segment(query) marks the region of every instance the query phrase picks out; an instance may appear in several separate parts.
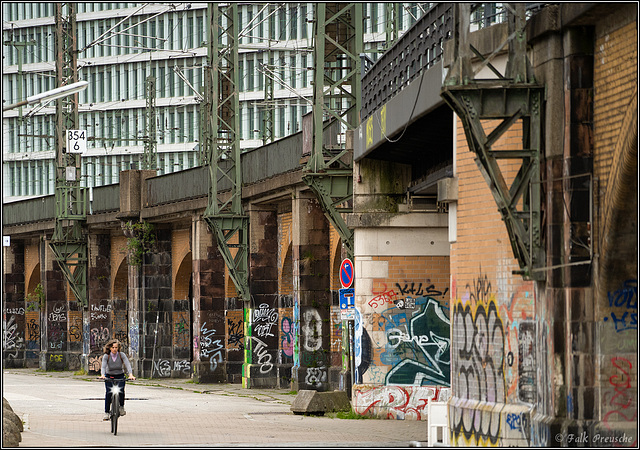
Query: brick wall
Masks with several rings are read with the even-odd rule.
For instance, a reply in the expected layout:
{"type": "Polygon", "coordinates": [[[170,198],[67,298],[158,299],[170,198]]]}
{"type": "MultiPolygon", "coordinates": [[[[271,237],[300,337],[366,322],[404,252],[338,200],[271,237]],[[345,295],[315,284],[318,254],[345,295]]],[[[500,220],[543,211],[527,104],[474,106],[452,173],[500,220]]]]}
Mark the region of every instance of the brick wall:
{"type": "Polygon", "coordinates": [[[596,37],[594,73],[594,127],[596,135],[595,144],[594,167],[595,175],[599,180],[601,192],[607,191],[614,148],[619,138],[619,133],[626,108],[630,101],[630,96],[637,91],[638,76],[637,57],[637,22],[634,21],[618,29],[603,33],[596,37]]]}
{"type": "Polygon", "coordinates": [[[191,274],[190,232],[187,228],[186,230],[174,230],[172,233],[172,257],[173,295],[174,299],[178,299],[183,300],[188,299],[191,274]]]}
{"type": "Polygon", "coordinates": [[[596,431],[602,436],[624,440],[614,441],[614,446],[638,446],[637,418],[637,387],[638,377],[637,348],[637,116],[637,19],[625,15],[616,22],[605,22],[597,29],[594,59],[594,130],[595,136],[594,175],[599,182],[596,199],[600,205],[600,222],[595,242],[602,244],[597,250],[600,255],[601,271],[595,303],[596,337],[600,353],[593,364],[597,368],[596,385],[601,394],[595,407],[596,431]],[[635,167],[635,173],[628,166],[635,167]]]}
{"type": "MultiPolygon", "coordinates": [[[[524,443],[522,435],[510,436],[506,422],[508,413],[520,418],[521,411],[501,412],[505,403],[517,404],[522,401],[534,402],[535,387],[534,342],[536,338],[535,308],[535,292],[532,282],[523,282],[522,277],[511,274],[520,267],[513,256],[509,237],[490,190],[474,159],[474,154],[469,151],[462,124],[456,118],[457,146],[455,152],[459,191],[457,214],[457,236],[451,247],[451,367],[452,407],[450,411],[453,445],[494,445],[500,442],[504,445],[524,443]],[[477,413],[478,402],[483,402],[486,413],[477,420],[468,420],[477,413]]],[[[494,149],[521,149],[522,130],[520,125],[513,127],[494,145],[494,149]]],[[[519,162],[500,160],[500,168],[509,187],[519,168],[519,162]]],[[[484,123],[486,135],[498,124],[494,120],[484,123]]]]}
{"type": "Polygon", "coordinates": [[[449,270],[449,256],[376,256],[356,258],[355,267],[357,277],[356,296],[356,306],[362,315],[355,320],[355,334],[357,342],[355,353],[357,379],[353,396],[353,408],[359,414],[392,419],[426,420],[426,402],[439,399],[441,388],[448,387],[450,369],[449,270]]]}
{"type": "Polygon", "coordinates": [[[293,281],[292,274],[291,231],[292,215],[290,211],[286,213],[279,214],[278,219],[278,230],[279,250],[278,254],[279,280],[279,292],[281,296],[293,296],[293,281]]]}

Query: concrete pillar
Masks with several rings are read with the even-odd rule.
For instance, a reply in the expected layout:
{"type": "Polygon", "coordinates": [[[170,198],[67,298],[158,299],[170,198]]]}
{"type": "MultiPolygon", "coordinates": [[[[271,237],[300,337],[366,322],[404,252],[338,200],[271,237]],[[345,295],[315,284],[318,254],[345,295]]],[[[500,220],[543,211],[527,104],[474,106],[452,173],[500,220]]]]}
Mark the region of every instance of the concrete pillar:
{"type": "Polygon", "coordinates": [[[151,377],[163,377],[170,376],[170,371],[166,366],[165,361],[170,361],[172,352],[171,333],[173,307],[171,275],[171,230],[156,228],[155,232],[156,238],[153,251],[145,256],[142,264],[143,272],[142,288],[144,292],[143,296],[144,325],[144,351],[142,368],[144,376],[151,377]]]}
{"type": "Polygon", "coordinates": [[[3,367],[26,367],[30,344],[35,346],[39,339],[32,340],[27,330],[27,314],[25,298],[25,286],[24,243],[20,241],[12,241],[9,247],[3,247],[3,304],[4,308],[3,325],[4,338],[3,343],[3,367]]]}
{"type": "Polygon", "coordinates": [[[276,210],[250,204],[246,209],[249,215],[250,231],[250,251],[249,260],[250,280],[249,289],[251,296],[251,301],[249,307],[250,320],[248,329],[250,330],[246,339],[248,363],[245,367],[245,378],[243,382],[245,387],[251,387],[274,388],[279,386],[279,370],[278,357],[279,337],[278,296],[278,233],[277,214],[276,210]]]}
{"type": "Polygon", "coordinates": [[[87,282],[88,286],[88,307],[84,312],[80,309],[69,312],[70,330],[69,342],[82,354],[84,361],[83,367],[91,374],[100,374],[104,345],[112,338],[117,338],[126,346],[127,341],[120,335],[116,336],[112,318],[114,308],[111,301],[111,265],[109,264],[111,256],[111,240],[109,235],[103,234],[90,234],[88,238],[89,258],[87,282]],[[82,336],[78,336],[78,332],[82,333],[82,336]],[[78,344],[83,344],[80,348],[78,344]]]}
{"type": "Polygon", "coordinates": [[[45,307],[41,312],[42,316],[41,327],[41,340],[40,369],[47,370],[67,370],[69,364],[67,359],[68,353],[67,324],[68,311],[67,292],[67,283],[51,249],[48,240],[43,240],[41,244],[41,266],[43,270],[42,283],[45,295],[45,307]]]}
{"type": "Polygon", "coordinates": [[[193,283],[193,316],[194,354],[192,368],[195,381],[204,383],[217,382],[227,382],[227,376],[225,344],[225,264],[218,250],[214,237],[209,231],[206,222],[198,218],[192,221],[193,283]]]}
{"type": "Polygon", "coordinates": [[[294,362],[292,373],[292,389],[298,390],[304,389],[322,391],[330,390],[329,381],[331,321],[330,316],[332,298],[330,290],[329,232],[329,226],[318,202],[310,191],[296,191],[292,204],[293,225],[292,229],[293,251],[294,303],[294,322],[297,329],[295,346],[298,350],[298,357],[294,362]]]}
{"type": "Polygon", "coordinates": [[[291,229],[292,225],[291,202],[278,204],[278,257],[277,266],[279,271],[278,278],[278,326],[279,338],[278,353],[279,387],[283,389],[291,389],[292,371],[295,350],[294,345],[293,296],[293,266],[291,229]]]}

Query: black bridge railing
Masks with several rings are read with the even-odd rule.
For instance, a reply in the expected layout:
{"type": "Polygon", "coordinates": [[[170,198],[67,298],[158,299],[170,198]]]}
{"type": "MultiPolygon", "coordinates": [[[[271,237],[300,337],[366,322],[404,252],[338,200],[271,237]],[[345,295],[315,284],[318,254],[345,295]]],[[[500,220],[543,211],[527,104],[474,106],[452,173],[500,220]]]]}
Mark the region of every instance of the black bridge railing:
{"type": "MultiPolygon", "coordinates": [[[[404,88],[424,70],[428,69],[442,59],[444,41],[451,38],[454,30],[454,3],[435,3],[397,42],[374,63],[367,60],[363,64],[361,122],[362,122],[404,88]]],[[[470,20],[472,31],[506,21],[507,16],[505,3],[474,3],[470,20]]],[[[528,18],[550,3],[526,3],[528,18]]]]}
{"type": "Polygon", "coordinates": [[[442,56],[444,41],[451,38],[454,26],[453,3],[437,3],[428,11],[397,41],[395,45],[381,56],[373,65],[369,67],[362,80],[362,100],[361,119],[362,123],[371,114],[407,85],[425,69],[429,68],[439,61],[442,56]]]}

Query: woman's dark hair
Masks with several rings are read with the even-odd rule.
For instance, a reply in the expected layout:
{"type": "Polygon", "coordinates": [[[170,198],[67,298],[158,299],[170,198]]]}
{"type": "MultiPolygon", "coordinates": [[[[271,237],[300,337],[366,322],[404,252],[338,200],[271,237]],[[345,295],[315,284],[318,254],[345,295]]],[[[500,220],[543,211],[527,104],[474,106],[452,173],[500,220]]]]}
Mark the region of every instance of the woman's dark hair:
{"type": "Polygon", "coordinates": [[[105,354],[109,354],[111,352],[111,348],[113,344],[117,344],[118,346],[118,350],[120,350],[122,348],[120,343],[119,340],[115,339],[112,339],[105,344],[104,348],[104,352],[105,354]]]}

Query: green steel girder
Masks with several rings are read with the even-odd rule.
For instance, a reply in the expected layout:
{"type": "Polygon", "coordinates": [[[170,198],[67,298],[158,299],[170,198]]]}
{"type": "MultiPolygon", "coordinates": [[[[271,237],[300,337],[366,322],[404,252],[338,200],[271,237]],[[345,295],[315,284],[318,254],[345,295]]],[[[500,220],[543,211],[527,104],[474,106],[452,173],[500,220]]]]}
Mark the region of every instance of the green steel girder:
{"type": "MultiPolygon", "coordinates": [[[[49,245],[76,299],[86,308],[88,304],[87,290],[88,248],[83,229],[87,214],[87,206],[86,189],[80,186],[81,158],[79,154],[70,153],[66,147],[66,131],[77,129],[78,121],[78,95],[76,94],[56,100],[56,186],[55,191],[56,215],[53,235],[49,245]]],[[[77,64],[77,44],[76,7],[75,3],[56,3],[55,25],[56,61],[56,86],[58,87],[78,81],[77,64]]]]}
{"type": "Polygon", "coordinates": [[[508,232],[514,256],[518,260],[522,275],[527,279],[538,279],[545,274],[532,270],[544,265],[544,254],[541,239],[541,195],[540,172],[541,107],[544,94],[543,87],[517,85],[488,87],[472,89],[468,85],[464,87],[449,87],[443,91],[443,97],[461,119],[470,149],[476,154],[476,162],[490,189],[508,232]],[[516,125],[517,120],[522,120],[523,134],[522,149],[504,150],[493,150],[492,145],[509,130],[516,125]],[[517,174],[509,186],[497,162],[502,159],[520,160],[521,164],[517,174]],[[482,125],[482,120],[503,120],[488,136],[482,125]]]}
{"type": "Polygon", "coordinates": [[[142,167],[143,170],[156,170],[158,165],[157,156],[156,125],[155,115],[156,97],[156,79],[153,75],[146,78],[146,89],[145,128],[145,134],[144,149],[142,167]]]}
{"type": "Polygon", "coordinates": [[[361,108],[361,73],[360,56],[363,51],[363,3],[316,3],[316,18],[314,34],[314,68],[313,140],[311,154],[307,163],[303,180],[311,189],[317,197],[326,216],[341,236],[349,257],[353,257],[353,231],[348,228],[341,212],[349,212],[353,193],[352,157],[344,146],[340,148],[328,148],[323,141],[323,128],[325,121],[325,115],[337,121],[344,130],[354,130],[359,124],[359,112],[361,108]]]}
{"type": "Polygon", "coordinates": [[[337,168],[323,173],[307,175],[303,176],[303,181],[312,189],[319,201],[325,215],[329,218],[336,229],[346,249],[349,258],[353,258],[354,254],[353,241],[353,231],[349,228],[340,212],[351,212],[350,208],[341,208],[340,206],[348,203],[353,198],[353,177],[349,175],[352,173],[351,169],[338,170],[337,168]]]}
{"type": "Polygon", "coordinates": [[[241,168],[239,130],[238,49],[237,4],[213,4],[208,5],[209,25],[209,60],[210,66],[206,72],[207,76],[204,107],[206,127],[205,138],[202,143],[210,171],[210,185],[208,205],[203,216],[216,238],[218,247],[241,299],[246,301],[250,300],[249,288],[248,253],[248,217],[243,212],[241,200],[242,178],[241,168]],[[230,192],[222,192],[219,182],[224,179],[228,181],[231,187],[230,192]]]}
{"type": "Polygon", "coordinates": [[[509,235],[513,253],[520,267],[519,273],[525,279],[542,280],[545,276],[544,271],[536,270],[546,264],[542,239],[541,178],[540,173],[542,137],[542,111],[545,92],[544,87],[536,83],[526,53],[525,4],[505,4],[508,14],[509,38],[486,59],[469,43],[470,3],[455,4],[454,59],[443,85],[441,95],[445,101],[456,113],[463,124],[469,148],[476,156],[475,160],[490,189],[509,235]],[[496,142],[514,127],[521,127],[522,143],[521,148],[503,149],[494,149],[496,142]],[[509,185],[500,167],[498,160],[509,160],[520,161],[520,167],[509,185]],[[508,43],[508,58],[504,76],[491,65],[490,60],[508,43]],[[496,77],[492,79],[476,79],[475,74],[487,64],[496,77]],[[482,121],[500,121],[487,135],[482,121]],[[472,54],[479,58],[480,64],[474,69],[471,60],[472,54]]]}

